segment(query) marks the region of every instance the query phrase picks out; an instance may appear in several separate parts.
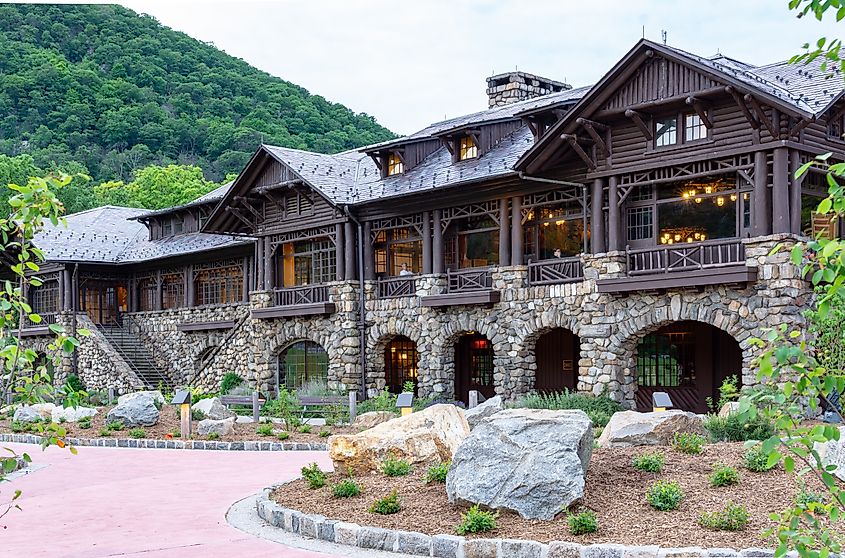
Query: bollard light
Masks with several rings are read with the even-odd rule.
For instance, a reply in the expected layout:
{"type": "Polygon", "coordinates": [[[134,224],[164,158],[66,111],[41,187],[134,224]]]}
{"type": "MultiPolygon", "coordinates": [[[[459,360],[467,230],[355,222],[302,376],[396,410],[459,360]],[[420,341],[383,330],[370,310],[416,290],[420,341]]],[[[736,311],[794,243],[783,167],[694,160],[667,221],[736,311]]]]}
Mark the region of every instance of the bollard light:
{"type": "Polygon", "coordinates": [[[400,393],[397,397],[397,401],[396,405],[400,410],[401,416],[407,416],[413,412],[413,393],[400,393]]]}
{"type": "Polygon", "coordinates": [[[170,404],[179,405],[180,407],[180,424],[181,438],[185,440],[190,438],[191,428],[191,393],[187,390],[178,390],[175,394],[170,404]]]}
{"type": "Polygon", "coordinates": [[[667,411],[665,410],[675,408],[667,392],[654,392],[652,396],[653,404],[653,411],[658,412],[667,411]]]}

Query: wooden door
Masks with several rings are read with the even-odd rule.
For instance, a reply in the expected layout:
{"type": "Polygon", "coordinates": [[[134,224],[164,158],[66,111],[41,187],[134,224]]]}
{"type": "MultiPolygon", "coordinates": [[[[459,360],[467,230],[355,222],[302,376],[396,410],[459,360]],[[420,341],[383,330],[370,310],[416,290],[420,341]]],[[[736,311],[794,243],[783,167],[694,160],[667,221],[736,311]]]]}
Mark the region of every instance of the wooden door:
{"type": "Polygon", "coordinates": [[[484,335],[474,334],[468,334],[459,339],[455,347],[455,398],[467,404],[469,403],[469,391],[474,390],[478,391],[486,398],[494,397],[495,393],[493,378],[493,351],[492,344],[484,335]]]}
{"type": "Polygon", "coordinates": [[[539,338],[535,347],[536,370],[535,381],[535,390],[542,393],[557,392],[567,390],[574,391],[577,384],[577,364],[580,354],[579,339],[571,332],[562,328],[556,328],[546,333],[539,338]]]}

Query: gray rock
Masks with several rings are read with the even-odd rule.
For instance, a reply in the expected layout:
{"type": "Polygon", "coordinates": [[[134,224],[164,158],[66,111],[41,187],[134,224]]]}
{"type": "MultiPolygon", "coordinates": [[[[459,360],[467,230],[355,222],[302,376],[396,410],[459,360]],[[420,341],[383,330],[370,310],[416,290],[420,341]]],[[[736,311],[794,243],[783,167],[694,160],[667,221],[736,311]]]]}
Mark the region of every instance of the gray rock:
{"type": "Polygon", "coordinates": [[[198,435],[202,436],[206,436],[212,433],[215,433],[221,436],[232,434],[234,431],[234,426],[235,420],[233,417],[223,420],[204,419],[198,423],[197,430],[198,435]]]}
{"type": "Polygon", "coordinates": [[[403,554],[421,556],[430,556],[432,543],[431,537],[422,533],[416,532],[397,531],[397,552],[403,554]]]}
{"type": "Polygon", "coordinates": [[[504,401],[501,396],[495,396],[485,401],[474,408],[466,410],[464,414],[471,429],[473,429],[480,421],[505,409],[504,401]]]}
{"type": "Polygon", "coordinates": [[[634,411],[623,411],[615,413],[603,430],[598,442],[599,447],[625,447],[647,445],[669,445],[676,432],[689,432],[704,435],[703,419],[701,415],[679,410],[641,413],[634,411]]]}
{"type": "Polygon", "coordinates": [[[153,397],[146,395],[138,395],[119,404],[111,409],[107,415],[107,422],[120,421],[126,427],[151,426],[155,425],[159,421],[160,414],[159,410],[156,406],[153,397]]]}
{"type": "Polygon", "coordinates": [[[358,537],[358,546],[362,548],[378,550],[392,551],[397,538],[396,532],[392,530],[372,527],[361,527],[358,537]]]}
{"type": "Polygon", "coordinates": [[[214,420],[222,420],[236,416],[235,413],[227,409],[221,402],[220,398],[216,397],[199,400],[191,406],[192,410],[199,410],[204,414],[206,418],[214,420]]]}
{"type": "Polygon", "coordinates": [[[358,542],[358,536],[361,528],[358,524],[343,522],[339,522],[334,525],[334,543],[349,546],[357,546],[358,542]]]}
{"type": "Polygon", "coordinates": [[[508,409],[500,412],[480,422],[458,449],[453,458],[446,484],[447,493],[450,503],[479,504],[490,508],[516,511],[524,518],[550,520],[583,496],[586,472],[592,452],[592,422],[582,410],[559,411],[528,409],[508,409]]]}
{"type": "Polygon", "coordinates": [[[150,397],[159,405],[165,404],[165,400],[162,394],[159,390],[147,390],[145,391],[138,391],[122,395],[118,397],[118,406],[137,397],[150,397]]]}
{"type": "Polygon", "coordinates": [[[52,412],[52,422],[61,422],[63,418],[67,422],[76,422],[85,417],[93,417],[98,413],[97,409],[89,407],[80,407],[75,408],[71,407],[66,408],[62,407],[56,407],[52,412]]]}
{"type": "Polygon", "coordinates": [[[583,550],[583,558],[623,558],[624,546],[617,544],[595,544],[593,545],[585,546],[583,550]]]}
{"type": "Polygon", "coordinates": [[[824,465],[836,465],[836,468],[830,472],[841,480],[845,480],[845,427],[839,427],[840,435],[840,439],[837,441],[832,440],[825,443],[815,443],[815,449],[819,454],[824,465]]]}
{"type": "Polygon", "coordinates": [[[656,545],[650,545],[648,546],[625,546],[623,553],[623,558],[657,558],[660,547],[656,545]]]}
{"type": "Polygon", "coordinates": [[[311,515],[304,515],[300,518],[299,529],[299,534],[304,537],[317,539],[318,537],[319,530],[322,523],[325,518],[323,516],[311,515]]]}
{"type": "Polygon", "coordinates": [[[465,558],[497,558],[497,540],[493,539],[473,539],[471,540],[465,540],[463,547],[465,558]]]}
{"type": "Polygon", "coordinates": [[[547,554],[547,558],[582,558],[583,551],[584,547],[580,544],[567,542],[554,541],[549,543],[549,550],[547,554]]]}
{"type": "Polygon", "coordinates": [[[501,541],[501,555],[510,558],[540,558],[544,549],[544,545],[538,542],[523,540],[513,540],[505,539],[501,541]]]}
{"type": "Polygon", "coordinates": [[[435,558],[457,558],[461,543],[464,538],[452,535],[441,534],[432,536],[432,552],[431,556],[435,558]]]}
{"type": "Polygon", "coordinates": [[[24,405],[17,408],[14,413],[13,420],[19,422],[38,422],[43,420],[41,415],[33,407],[28,405],[24,405]]]}

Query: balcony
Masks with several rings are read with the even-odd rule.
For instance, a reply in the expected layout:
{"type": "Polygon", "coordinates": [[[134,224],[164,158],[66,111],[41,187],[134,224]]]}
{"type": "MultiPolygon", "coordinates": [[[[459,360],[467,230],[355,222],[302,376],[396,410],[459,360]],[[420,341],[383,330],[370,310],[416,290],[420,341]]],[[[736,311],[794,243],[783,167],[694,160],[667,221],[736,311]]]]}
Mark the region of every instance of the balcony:
{"type": "Polygon", "coordinates": [[[277,289],[272,291],[274,305],[270,307],[253,309],[250,315],[254,318],[278,318],[302,316],[330,315],[336,311],[335,303],[329,302],[329,285],[319,284],[287,288],[277,289]]]}
{"type": "Polygon", "coordinates": [[[537,286],[568,283],[573,282],[583,281],[584,277],[582,260],[578,257],[573,257],[569,258],[560,258],[535,262],[528,261],[528,286],[537,286]]]}
{"type": "Polygon", "coordinates": [[[444,294],[421,296],[421,305],[428,307],[444,307],[460,305],[485,305],[490,306],[500,301],[500,292],[493,289],[493,283],[492,270],[488,268],[470,269],[455,271],[447,270],[446,279],[446,288],[444,294]]]}
{"type": "Polygon", "coordinates": [[[51,334],[49,327],[51,325],[57,323],[58,314],[54,312],[50,312],[40,313],[36,311],[37,314],[41,317],[41,321],[38,323],[33,322],[26,316],[24,317],[23,324],[23,328],[21,332],[22,337],[45,335],[51,334]]]}
{"type": "Polygon", "coordinates": [[[757,278],[757,270],[745,265],[745,248],[739,238],[692,243],[665,245],[651,248],[626,250],[626,277],[598,280],[598,291],[605,293],[622,293],[647,290],[658,290],[670,288],[697,287],[722,284],[746,284],[755,282],[757,278]]]}
{"type": "Polygon", "coordinates": [[[401,276],[395,277],[379,278],[376,283],[376,295],[378,299],[388,299],[404,297],[410,297],[416,295],[416,278],[412,275],[408,276],[401,276]]]}

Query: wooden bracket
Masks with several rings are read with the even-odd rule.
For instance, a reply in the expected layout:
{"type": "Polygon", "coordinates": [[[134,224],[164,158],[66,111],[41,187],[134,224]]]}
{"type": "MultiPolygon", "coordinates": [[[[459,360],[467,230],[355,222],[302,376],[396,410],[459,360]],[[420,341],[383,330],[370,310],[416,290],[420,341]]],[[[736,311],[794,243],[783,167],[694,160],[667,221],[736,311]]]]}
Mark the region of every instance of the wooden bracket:
{"type": "Polygon", "coordinates": [[[766,115],[758,101],[750,94],[745,94],[744,100],[750,103],[756,115],[758,121],[762,122],[773,138],[778,139],[780,134],[775,128],[774,124],[766,115]]]}
{"type": "Polygon", "coordinates": [[[607,129],[606,125],[583,118],[579,118],[575,121],[582,126],[588,133],[602,152],[608,155],[609,151],[609,148],[606,142],[597,131],[596,128],[603,131],[607,129]]]}
{"type": "Polygon", "coordinates": [[[708,129],[712,129],[713,125],[706,112],[705,104],[699,99],[695,97],[691,96],[686,98],[686,104],[692,107],[701,120],[708,129]]]}
{"type": "Polygon", "coordinates": [[[240,211],[233,207],[227,205],[226,211],[231,213],[239,219],[251,229],[254,229],[255,224],[248,220],[240,211]]]}
{"type": "Polygon", "coordinates": [[[790,129],[788,133],[788,137],[796,136],[807,126],[811,123],[815,121],[815,117],[811,118],[802,118],[797,121],[790,129]]]}
{"type": "Polygon", "coordinates": [[[530,119],[526,119],[523,121],[525,121],[531,131],[534,138],[536,139],[539,135],[539,129],[537,124],[531,120],[530,119]]]}
{"type": "Polygon", "coordinates": [[[234,196],[234,201],[238,202],[255,216],[258,221],[262,220],[263,216],[253,207],[248,198],[241,196],[234,196]]]}
{"type": "Polygon", "coordinates": [[[585,162],[590,170],[595,170],[597,164],[593,160],[578,143],[577,135],[569,134],[564,134],[560,137],[569,143],[569,144],[580,158],[585,162]]]}
{"type": "Polygon", "coordinates": [[[625,116],[631,119],[635,123],[642,133],[647,140],[650,141],[654,138],[650,128],[646,124],[643,119],[643,115],[633,110],[629,109],[625,111],[625,116]]]}
{"type": "Polygon", "coordinates": [[[757,130],[760,126],[760,122],[752,115],[741,95],[731,86],[726,86],[725,91],[730,94],[753,129],[757,130]]]}
{"type": "Polygon", "coordinates": [[[455,151],[451,138],[447,138],[443,137],[445,138],[441,138],[441,141],[445,147],[446,147],[450,154],[454,156],[455,152],[455,151]]]}
{"type": "Polygon", "coordinates": [[[279,201],[272,193],[268,192],[264,192],[264,196],[277,208],[283,216],[285,212],[285,208],[279,201]]]}
{"type": "Polygon", "coordinates": [[[404,154],[404,149],[397,149],[396,151],[395,149],[396,156],[397,155],[402,163],[406,168],[407,171],[407,165],[408,167],[404,154]]]}

